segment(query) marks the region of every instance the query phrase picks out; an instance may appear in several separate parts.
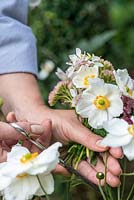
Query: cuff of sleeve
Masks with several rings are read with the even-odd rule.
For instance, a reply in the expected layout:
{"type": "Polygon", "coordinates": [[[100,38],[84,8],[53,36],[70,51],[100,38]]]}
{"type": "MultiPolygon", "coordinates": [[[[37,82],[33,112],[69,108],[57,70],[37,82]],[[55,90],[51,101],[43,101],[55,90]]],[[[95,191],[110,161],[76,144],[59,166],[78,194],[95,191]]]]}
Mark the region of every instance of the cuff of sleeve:
{"type": "Polygon", "coordinates": [[[2,24],[1,22],[0,39],[0,47],[1,45],[0,52],[0,74],[2,74],[20,72],[33,73],[31,74],[37,75],[37,59],[36,44],[36,40],[30,28],[16,21],[17,20],[12,21],[11,22],[9,18],[3,18],[2,24]]]}

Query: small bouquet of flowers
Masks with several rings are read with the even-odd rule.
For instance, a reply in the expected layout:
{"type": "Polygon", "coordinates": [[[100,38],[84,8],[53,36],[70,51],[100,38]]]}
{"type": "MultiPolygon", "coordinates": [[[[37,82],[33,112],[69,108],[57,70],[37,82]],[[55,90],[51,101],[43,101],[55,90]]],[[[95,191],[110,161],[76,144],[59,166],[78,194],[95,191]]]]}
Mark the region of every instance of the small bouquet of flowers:
{"type": "MultiPolygon", "coordinates": [[[[89,129],[95,134],[99,135],[103,138],[102,145],[112,147],[122,147],[124,155],[127,157],[122,160],[123,166],[125,166],[126,160],[131,164],[134,159],[134,80],[129,76],[127,69],[119,70],[121,69],[115,70],[113,66],[109,61],[105,60],[100,57],[84,52],[83,54],[79,48],[76,49],[76,54],[68,56],[70,59],[67,65],[69,65],[68,69],[64,72],[58,68],[56,74],[60,80],[53,90],[49,96],[49,102],[50,106],[54,106],[58,102],[64,105],[68,108],[74,109],[78,118],[83,125],[89,129]]],[[[134,174],[133,172],[127,173],[125,170],[121,175],[121,186],[116,190],[105,184],[104,188],[101,187],[101,179],[106,179],[106,174],[101,173],[97,174],[99,185],[100,190],[104,200],[116,200],[114,199],[122,200],[125,198],[128,200],[134,199],[134,182],[130,183],[130,188],[128,196],[124,198],[125,182],[126,176],[133,176],[134,174]]],[[[64,156],[65,161],[76,169],[80,161],[85,159],[90,158],[90,162],[94,165],[96,165],[98,153],[94,152],[79,144],[71,143],[66,149],[64,156]]]]}

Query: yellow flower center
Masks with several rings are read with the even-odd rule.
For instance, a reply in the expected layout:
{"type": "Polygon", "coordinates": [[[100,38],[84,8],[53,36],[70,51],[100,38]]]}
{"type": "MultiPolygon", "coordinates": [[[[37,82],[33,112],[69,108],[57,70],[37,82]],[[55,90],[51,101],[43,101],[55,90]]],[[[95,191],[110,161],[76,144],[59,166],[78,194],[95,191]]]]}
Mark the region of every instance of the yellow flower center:
{"type": "Polygon", "coordinates": [[[127,85],[126,87],[126,91],[131,97],[132,95],[132,91],[127,85]]]}
{"type": "Polygon", "coordinates": [[[38,156],[38,152],[34,152],[36,153],[28,153],[22,156],[20,160],[21,163],[26,163],[32,160],[38,156]]]}
{"type": "Polygon", "coordinates": [[[88,86],[89,84],[89,80],[88,82],[89,78],[93,78],[97,77],[93,74],[92,74],[90,75],[89,75],[85,77],[84,76],[84,81],[83,82],[85,86],[88,86]]]}
{"type": "Polygon", "coordinates": [[[110,102],[106,96],[97,96],[95,100],[94,99],[94,104],[96,107],[96,108],[100,110],[104,110],[108,108],[109,106],[110,108],[110,102]]]}
{"type": "Polygon", "coordinates": [[[129,124],[128,131],[130,134],[130,135],[134,136],[134,124],[130,125],[129,124]]]}
{"type": "Polygon", "coordinates": [[[15,177],[18,178],[23,178],[29,175],[26,173],[22,173],[24,174],[20,174],[15,177]]]}

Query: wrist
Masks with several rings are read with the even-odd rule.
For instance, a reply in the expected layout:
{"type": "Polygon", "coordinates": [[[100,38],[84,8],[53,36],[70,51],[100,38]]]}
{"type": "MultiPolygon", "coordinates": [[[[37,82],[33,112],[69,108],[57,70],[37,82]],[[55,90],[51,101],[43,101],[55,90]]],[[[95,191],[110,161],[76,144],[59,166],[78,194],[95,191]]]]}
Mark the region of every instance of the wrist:
{"type": "Polygon", "coordinates": [[[0,86],[0,95],[4,100],[4,102],[3,111],[5,115],[9,112],[12,111],[16,113],[18,114],[16,115],[22,115],[29,111],[33,110],[34,108],[44,104],[40,91],[38,87],[37,81],[34,75],[26,73],[12,73],[14,74],[9,74],[1,75],[0,78],[1,85],[0,86]]]}

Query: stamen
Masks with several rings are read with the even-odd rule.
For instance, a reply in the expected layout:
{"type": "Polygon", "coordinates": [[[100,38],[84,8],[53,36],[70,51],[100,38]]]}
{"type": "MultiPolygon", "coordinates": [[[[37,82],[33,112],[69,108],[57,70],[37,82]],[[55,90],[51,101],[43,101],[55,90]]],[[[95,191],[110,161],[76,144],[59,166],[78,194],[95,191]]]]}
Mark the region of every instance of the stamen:
{"type": "Polygon", "coordinates": [[[129,134],[133,136],[134,136],[134,124],[130,125],[129,124],[128,130],[129,134]]]}
{"type": "Polygon", "coordinates": [[[131,97],[132,95],[132,91],[127,85],[126,87],[126,91],[131,97]]]}
{"type": "Polygon", "coordinates": [[[89,75],[85,77],[83,82],[85,86],[88,86],[89,84],[89,80],[88,82],[89,78],[93,78],[97,77],[93,74],[92,74],[90,75],[89,75]]]}
{"type": "Polygon", "coordinates": [[[36,153],[28,153],[22,156],[22,158],[20,160],[21,163],[26,163],[32,160],[38,156],[38,152],[34,152],[36,153]]]}
{"type": "Polygon", "coordinates": [[[104,110],[108,108],[109,106],[110,108],[110,102],[106,96],[97,96],[95,100],[94,99],[94,104],[96,107],[96,108],[100,110],[104,110]]]}

